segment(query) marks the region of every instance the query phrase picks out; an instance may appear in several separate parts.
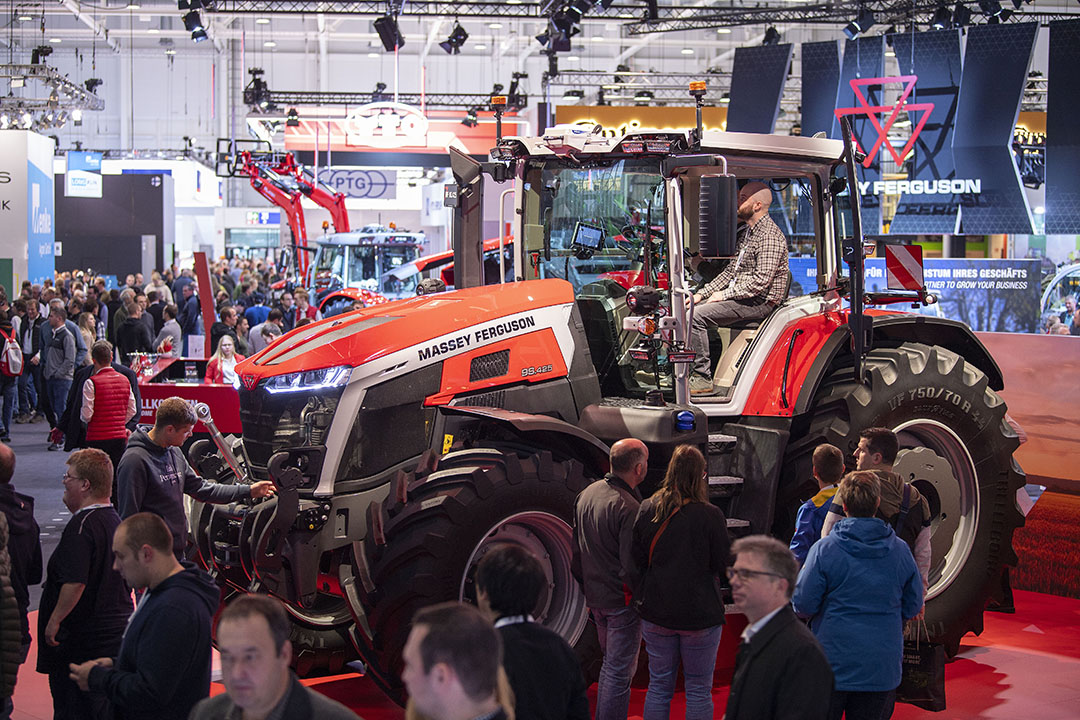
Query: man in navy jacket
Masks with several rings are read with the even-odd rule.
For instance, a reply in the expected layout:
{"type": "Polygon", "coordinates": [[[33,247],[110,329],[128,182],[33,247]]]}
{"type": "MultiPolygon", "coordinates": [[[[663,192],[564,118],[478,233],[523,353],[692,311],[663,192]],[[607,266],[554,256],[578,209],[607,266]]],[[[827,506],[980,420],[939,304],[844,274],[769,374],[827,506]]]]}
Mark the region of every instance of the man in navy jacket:
{"type": "Polygon", "coordinates": [[[211,634],[213,614],[218,605],[219,589],[209,575],[189,563],[182,564],[174,557],[172,532],[160,517],[151,513],[140,513],[128,518],[118,526],[113,538],[114,566],[132,588],[146,590],[132,615],[116,658],[100,658],[70,667],[72,680],[84,691],[102,692],[113,705],[117,720],[186,720],[195,704],[209,695],[211,664],[211,634]]]}

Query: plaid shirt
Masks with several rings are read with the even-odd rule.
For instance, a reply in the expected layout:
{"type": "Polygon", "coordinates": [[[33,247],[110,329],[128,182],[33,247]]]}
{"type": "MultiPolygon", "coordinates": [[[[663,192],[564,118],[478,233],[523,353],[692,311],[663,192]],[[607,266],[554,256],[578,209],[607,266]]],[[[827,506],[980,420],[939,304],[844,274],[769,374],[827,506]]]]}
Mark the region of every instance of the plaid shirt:
{"type": "Polygon", "coordinates": [[[784,290],[787,283],[787,272],[788,248],[786,238],[772,219],[766,214],[751,228],[746,231],[739,243],[737,257],[714,279],[700,291],[706,300],[717,293],[716,300],[734,300],[752,298],[761,298],[775,306],[784,300],[784,290]]]}

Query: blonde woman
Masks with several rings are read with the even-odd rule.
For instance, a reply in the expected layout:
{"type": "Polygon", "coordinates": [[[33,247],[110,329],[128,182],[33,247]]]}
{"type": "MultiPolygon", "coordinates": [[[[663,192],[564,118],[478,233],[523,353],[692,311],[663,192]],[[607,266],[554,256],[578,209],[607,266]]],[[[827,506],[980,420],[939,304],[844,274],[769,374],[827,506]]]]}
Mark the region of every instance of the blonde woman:
{"type": "Polygon", "coordinates": [[[219,340],[217,349],[208,364],[205,379],[207,383],[229,384],[239,388],[239,380],[235,370],[236,365],[245,359],[243,355],[236,354],[235,343],[231,335],[225,335],[219,340]]]}
{"type": "MultiPolygon", "coordinates": [[[[77,317],[77,325],[86,347],[90,348],[96,340],[96,318],[89,312],[82,312],[77,317]]],[[[83,364],[88,365],[92,364],[92,360],[88,351],[83,364]]]]}

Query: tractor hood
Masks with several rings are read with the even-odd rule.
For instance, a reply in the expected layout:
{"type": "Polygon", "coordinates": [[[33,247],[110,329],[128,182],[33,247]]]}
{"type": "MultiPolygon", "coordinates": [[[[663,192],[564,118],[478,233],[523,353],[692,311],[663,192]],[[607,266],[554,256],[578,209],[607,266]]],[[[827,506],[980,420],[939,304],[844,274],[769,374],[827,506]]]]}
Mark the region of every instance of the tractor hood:
{"type": "Polygon", "coordinates": [[[530,312],[573,303],[573,287],[564,280],[547,279],[471,288],[397,301],[336,316],[292,331],[264,350],[241,363],[236,369],[245,387],[252,388],[262,379],[291,373],[308,372],[340,367],[354,368],[372,363],[389,365],[384,371],[426,363],[439,357],[452,355],[498,337],[527,331],[537,326],[538,319],[530,312]]]}

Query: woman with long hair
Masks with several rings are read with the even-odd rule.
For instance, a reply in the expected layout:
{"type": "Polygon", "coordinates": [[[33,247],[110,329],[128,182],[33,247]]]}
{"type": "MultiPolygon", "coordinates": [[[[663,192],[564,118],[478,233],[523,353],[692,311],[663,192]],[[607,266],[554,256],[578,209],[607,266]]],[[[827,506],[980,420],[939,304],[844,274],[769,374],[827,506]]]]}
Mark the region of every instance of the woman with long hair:
{"type": "MultiPolygon", "coordinates": [[[[90,348],[96,340],[96,318],[91,312],[81,312],[77,317],[77,324],[79,331],[82,336],[87,348],[90,348]]],[[[88,365],[93,362],[88,351],[84,363],[88,365]]]]}
{"type": "Polygon", "coordinates": [[[719,583],[729,563],[730,541],[723,512],[708,501],[708,473],[706,459],[696,447],[684,444],[675,449],[660,489],[641,504],[633,530],[634,557],[640,577],[634,600],[642,619],[642,634],[649,657],[650,680],[643,711],[644,720],[667,719],[680,662],[683,668],[687,720],[713,718],[712,684],[714,668],[724,619],[724,609],[719,583]]]}
{"type": "Polygon", "coordinates": [[[234,340],[231,335],[224,335],[219,340],[217,349],[208,363],[205,378],[206,383],[230,384],[239,388],[239,379],[235,369],[236,365],[245,359],[244,355],[237,354],[234,340]]]}

